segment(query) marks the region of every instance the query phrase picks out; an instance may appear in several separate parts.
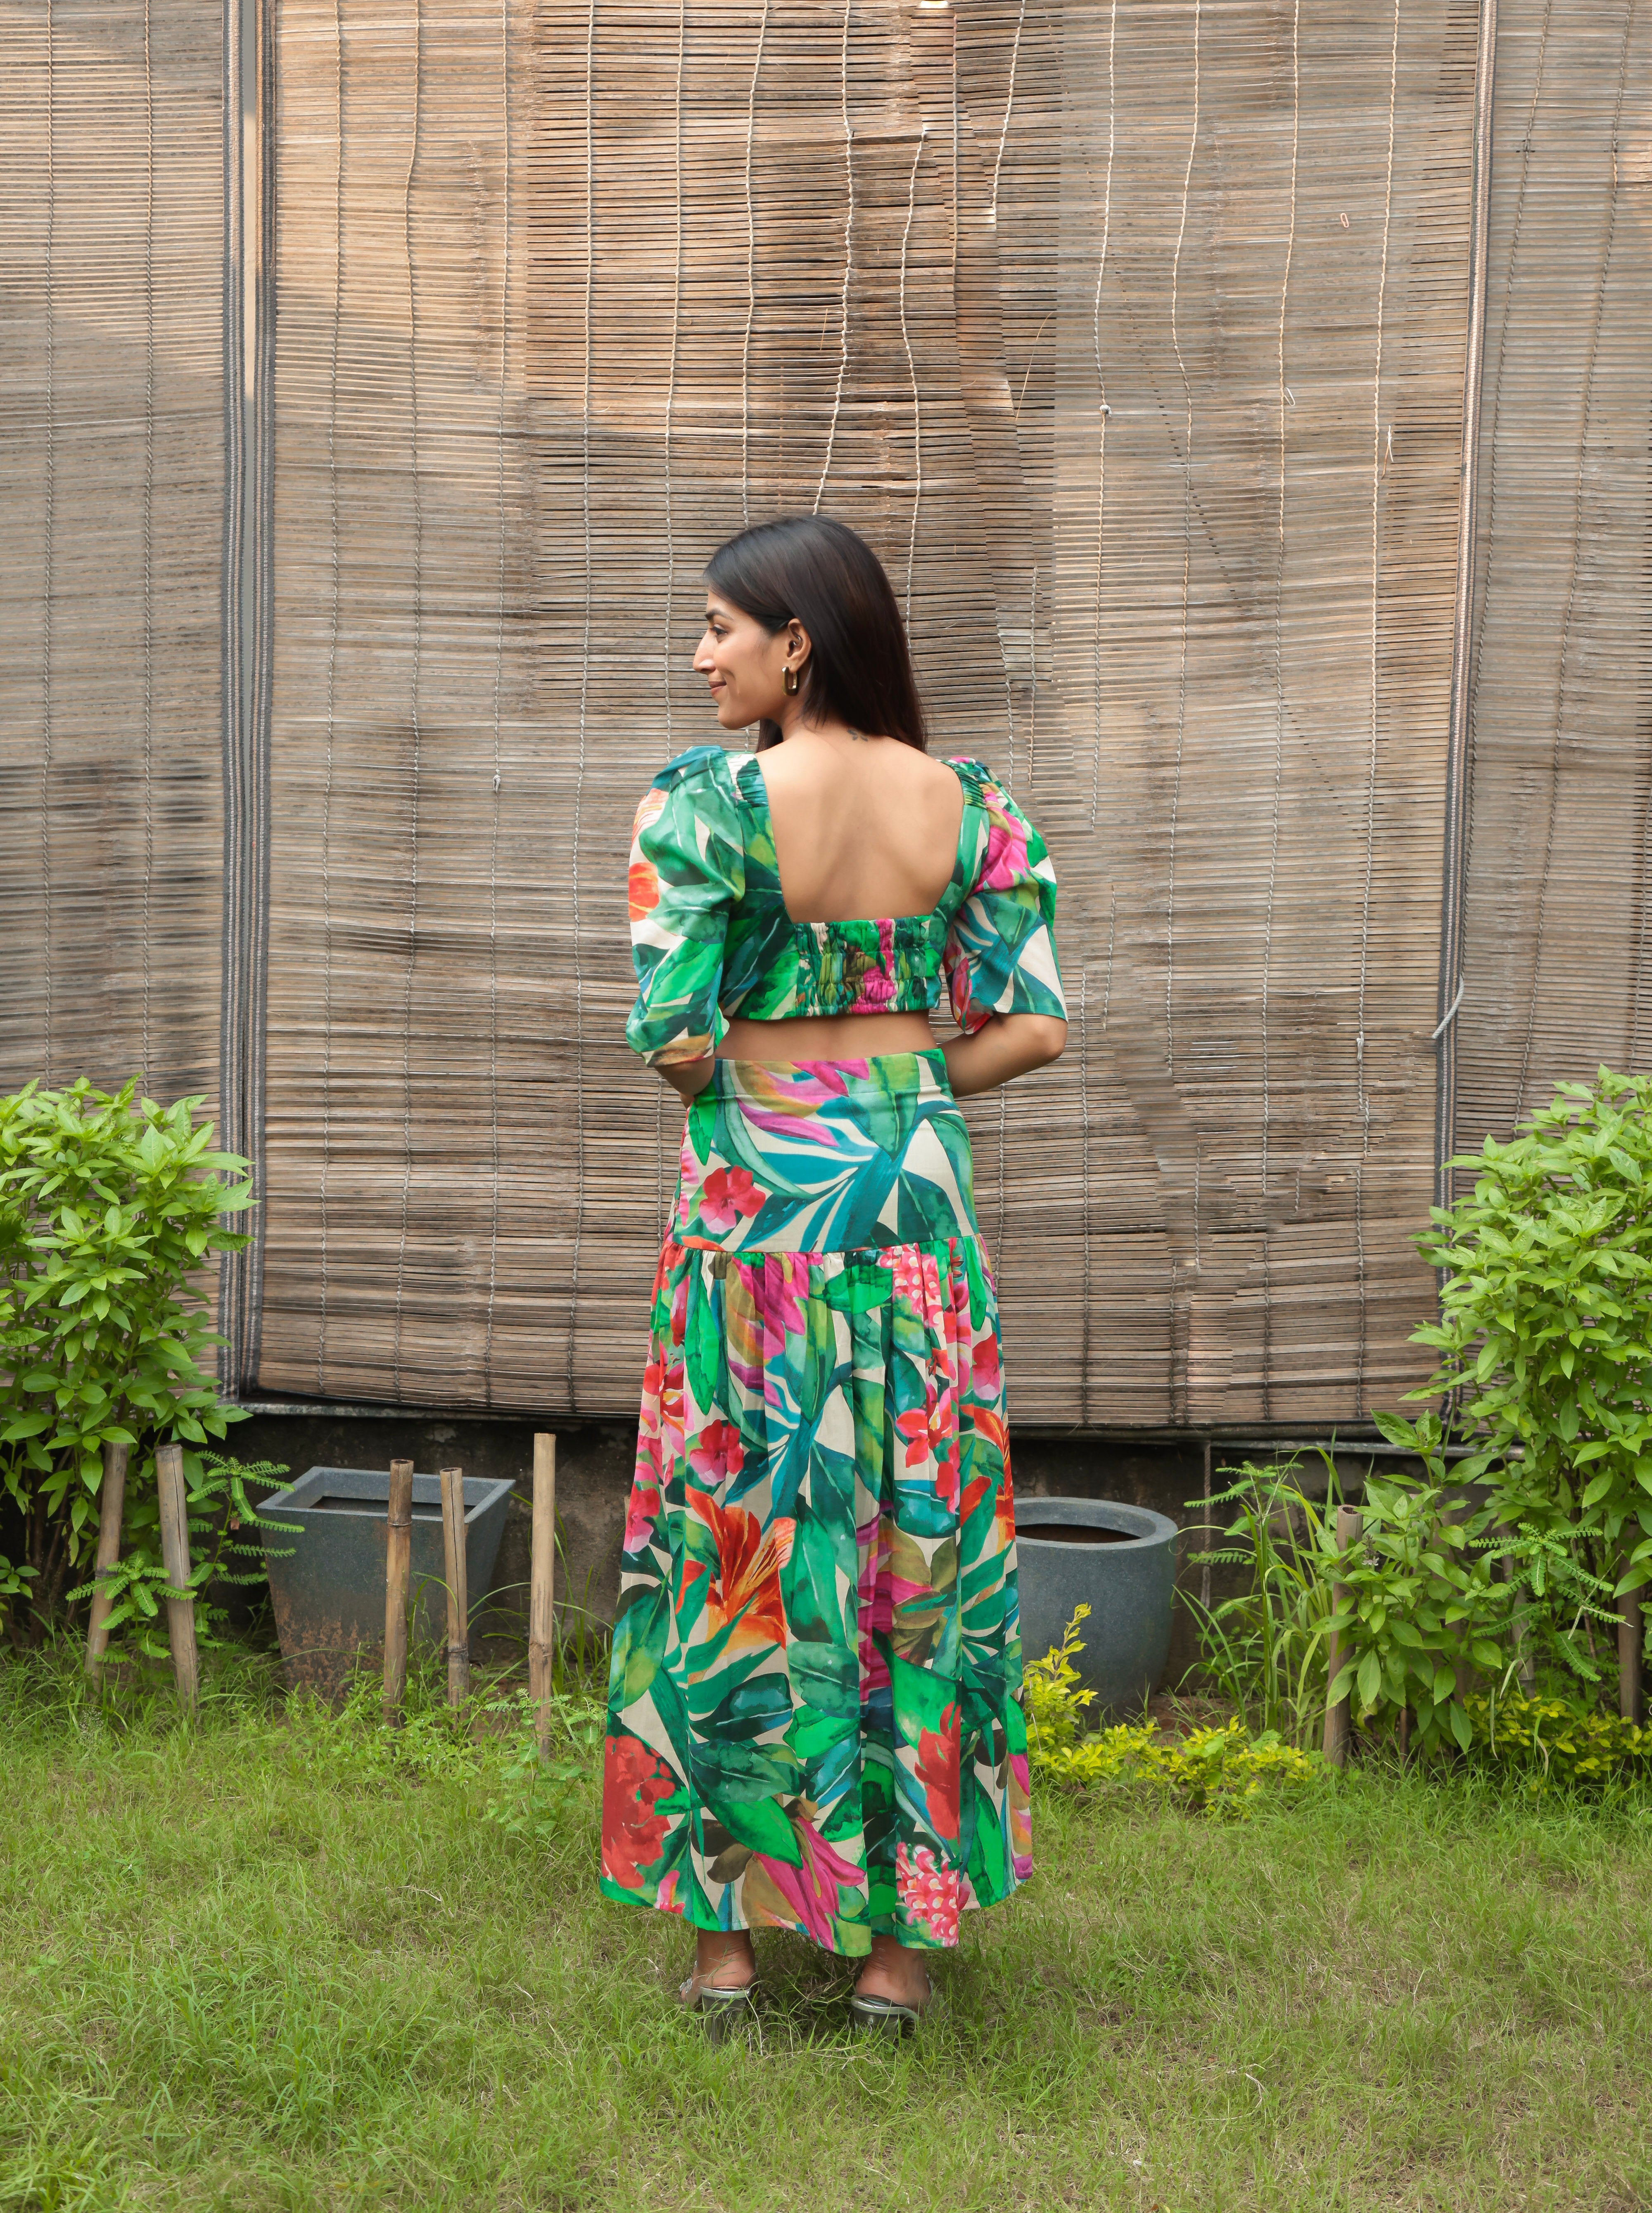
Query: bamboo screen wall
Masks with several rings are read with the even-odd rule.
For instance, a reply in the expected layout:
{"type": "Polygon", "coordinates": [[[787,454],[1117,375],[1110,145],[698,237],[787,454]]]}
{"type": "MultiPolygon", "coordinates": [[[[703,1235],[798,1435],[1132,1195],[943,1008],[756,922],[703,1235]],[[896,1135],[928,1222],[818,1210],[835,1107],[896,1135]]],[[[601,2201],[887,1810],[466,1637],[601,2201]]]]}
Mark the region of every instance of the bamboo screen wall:
{"type": "Polygon", "coordinates": [[[145,1072],[155,1095],[217,1094],[220,1057],[221,792],[220,598],[223,540],[222,43],[217,9],[179,0],[0,0],[0,1085],[145,1072]]]}
{"type": "Polygon", "coordinates": [[[1473,680],[1472,815],[1459,1088],[1459,1141],[1472,1147],[1548,1100],[1557,1080],[1589,1078],[1598,1064],[1645,1069],[1652,1043],[1652,949],[1647,938],[1652,833],[1652,11],[1625,0],[1504,0],[1499,15],[1490,270],[1479,464],[1478,582],[1473,680]]]}
{"type": "MultiPolygon", "coordinates": [[[[872,537],[896,582],[942,742],[989,759],[1046,831],[1060,869],[1072,1039],[1057,1069],[972,1111],[983,1224],[998,1254],[1020,1422],[1349,1421],[1406,1387],[1432,1286],[1409,1244],[1432,1195],[1437,1019],[1480,8],[1461,0],[902,4],[806,0],[279,0],[269,11],[277,260],[270,679],[237,708],[225,946],[268,1002],[224,1046],[264,1167],[263,1247],[232,1324],[236,1378],[262,1393],[623,1413],[633,1405],[648,1278],[672,1180],[675,1118],[619,1042],[631,991],[621,887],[629,815],[655,766],[714,731],[690,668],[705,554],[742,521],[820,503],[872,537]]],[[[15,314],[0,335],[8,594],[6,859],[17,915],[51,882],[53,1073],[115,1074],[146,1052],[174,1088],[211,1088],[217,1013],[218,123],[216,13],[149,0],[150,65],[190,94],[164,110],[146,93],[140,9],[0,0],[15,314]]],[[[1651,164],[1647,36],[1631,0],[1503,0],[1480,427],[1459,1131],[1471,1143],[1596,1060],[1638,1061],[1649,770],[1646,320],[1651,164]]],[[[45,1065],[40,972],[0,1013],[5,1080],[45,1065]]]]}
{"type": "Polygon", "coordinates": [[[498,7],[427,0],[417,17],[354,0],[286,0],[279,19],[280,245],[268,1162],[261,1385],[338,1395],[623,1409],[631,1399],[651,1251],[669,1189],[675,1119],[621,1043],[630,985],[621,887],[629,815],[652,769],[710,726],[689,663],[704,556],[744,519],[820,502],[872,535],[907,602],[919,668],[947,747],[988,757],[1047,830],[1062,876],[1075,1039],[1060,1070],[975,1113],[984,1222],[998,1249],[1022,1420],[1350,1416],[1417,1374],[1406,1335],[1429,1295],[1408,1242],[1430,1187],[1443,738],[1455,545],[1476,17],[1467,10],[856,5],[498,7]]]}

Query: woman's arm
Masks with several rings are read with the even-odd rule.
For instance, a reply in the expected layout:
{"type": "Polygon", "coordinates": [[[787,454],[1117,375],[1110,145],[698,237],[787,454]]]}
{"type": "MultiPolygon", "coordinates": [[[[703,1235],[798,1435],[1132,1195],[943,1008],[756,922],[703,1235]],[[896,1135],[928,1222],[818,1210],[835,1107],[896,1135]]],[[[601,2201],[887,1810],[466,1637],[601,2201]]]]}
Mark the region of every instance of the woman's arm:
{"type": "Polygon", "coordinates": [[[1058,1017],[1023,1013],[994,1014],[972,1035],[960,1035],[947,1043],[943,1050],[954,1095],[961,1097],[985,1092],[1057,1059],[1064,1050],[1068,1024],[1058,1017]]]}
{"type": "Polygon", "coordinates": [[[670,1064],[655,1063],[655,1072],[686,1101],[691,1100],[706,1088],[711,1080],[714,1070],[714,1056],[709,1055],[698,1060],[670,1064]]]}

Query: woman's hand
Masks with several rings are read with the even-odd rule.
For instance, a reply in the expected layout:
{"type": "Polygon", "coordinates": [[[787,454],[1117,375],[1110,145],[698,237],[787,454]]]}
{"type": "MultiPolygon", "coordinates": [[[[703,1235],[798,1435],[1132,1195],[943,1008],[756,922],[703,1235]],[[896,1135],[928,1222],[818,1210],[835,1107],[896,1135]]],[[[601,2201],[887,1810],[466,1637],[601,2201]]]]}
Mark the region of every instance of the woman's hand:
{"type": "Polygon", "coordinates": [[[663,1064],[655,1063],[655,1072],[686,1101],[692,1100],[710,1084],[714,1070],[714,1056],[708,1055],[696,1061],[663,1064]]]}
{"type": "Polygon", "coordinates": [[[1031,1014],[995,1015],[972,1036],[960,1036],[951,1040],[942,1048],[954,1095],[962,1097],[984,1092],[1057,1059],[1064,1050],[1067,1028],[1064,1020],[1031,1014]]]}

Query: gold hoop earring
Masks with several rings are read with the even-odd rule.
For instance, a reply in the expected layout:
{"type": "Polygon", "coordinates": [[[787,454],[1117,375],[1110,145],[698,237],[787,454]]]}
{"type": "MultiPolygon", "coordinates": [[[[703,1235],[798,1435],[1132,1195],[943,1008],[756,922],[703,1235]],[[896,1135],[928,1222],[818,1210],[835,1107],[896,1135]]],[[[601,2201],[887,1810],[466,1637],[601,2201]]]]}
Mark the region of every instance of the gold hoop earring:
{"type": "Polygon", "coordinates": [[[783,668],[782,680],[783,692],[788,697],[796,696],[799,689],[800,674],[799,670],[788,662],[783,668]]]}

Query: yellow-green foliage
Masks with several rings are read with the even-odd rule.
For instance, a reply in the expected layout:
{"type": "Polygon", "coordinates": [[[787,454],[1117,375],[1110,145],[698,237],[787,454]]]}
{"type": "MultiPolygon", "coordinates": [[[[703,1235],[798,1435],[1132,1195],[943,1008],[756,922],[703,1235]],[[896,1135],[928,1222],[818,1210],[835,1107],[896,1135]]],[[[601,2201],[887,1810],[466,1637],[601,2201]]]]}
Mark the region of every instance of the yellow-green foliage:
{"type": "Polygon", "coordinates": [[[1066,1626],[1062,1643],[1024,1671],[1031,1771],[1046,1782],[1076,1789],[1107,1784],[1157,1789],[1195,1810],[1243,1814],[1266,1789],[1300,1789],[1324,1773],[1320,1760],[1283,1742],[1275,1730],[1252,1739],[1240,1721],[1195,1731],[1180,1741],[1162,1739],[1152,1724],[1117,1726],[1087,1735],[1082,1728],[1095,1693],[1082,1688],[1073,1656],[1083,1645],[1077,1628],[1091,1610],[1082,1604],[1066,1626]]]}
{"type": "Polygon", "coordinates": [[[1555,1698],[1514,1696],[1494,1700],[1473,1696],[1466,1702],[1473,1733],[1474,1759],[1530,1772],[1528,1787],[1536,1791],[1559,1786],[1596,1786],[1614,1781],[1652,1781],[1652,1726],[1641,1727],[1617,1716],[1594,1712],[1555,1698]]]}

